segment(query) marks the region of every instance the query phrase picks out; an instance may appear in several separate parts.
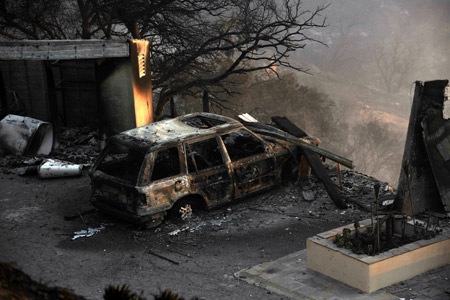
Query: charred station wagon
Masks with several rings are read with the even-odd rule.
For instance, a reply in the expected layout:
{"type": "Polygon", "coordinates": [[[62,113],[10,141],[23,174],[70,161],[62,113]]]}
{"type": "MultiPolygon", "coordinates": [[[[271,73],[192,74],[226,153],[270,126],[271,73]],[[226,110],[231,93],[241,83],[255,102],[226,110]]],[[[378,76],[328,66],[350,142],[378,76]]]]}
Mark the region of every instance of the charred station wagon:
{"type": "Polygon", "coordinates": [[[188,204],[196,208],[210,208],[272,187],[281,181],[285,171],[295,165],[296,147],[285,141],[256,134],[237,121],[223,116],[207,113],[196,113],[158,122],[126,131],[111,137],[91,170],[92,188],[92,202],[98,209],[115,216],[136,223],[159,223],[167,212],[177,212],[182,207],[188,204]]]}

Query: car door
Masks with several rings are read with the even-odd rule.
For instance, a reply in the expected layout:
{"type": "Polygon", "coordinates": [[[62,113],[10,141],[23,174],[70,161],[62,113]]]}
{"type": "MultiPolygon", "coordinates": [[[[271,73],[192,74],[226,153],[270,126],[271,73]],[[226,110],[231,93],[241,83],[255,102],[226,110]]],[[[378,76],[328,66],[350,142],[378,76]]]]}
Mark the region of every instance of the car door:
{"type": "Polygon", "coordinates": [[[182,151],[182,147],[179,145],[159,150],[154,153],[151,153],[149,160],[154,162],[146,168],[151,168],[151,177],[146,180],[146,184],[141,190],[147,194],[147,204],[149,209],[160,210],[164,210],[169,208],[180,198],[190,193],[187,176],[184,165],[184,155],[182,151]]]}
{"type": "Polygon", "coordinates": [[[212,206],[232,200],[234,190],[232,178],[231,170],[224,160],[225,155],[218,137],[212,137],[203,140],[186,143],[185,148],[188,172],[191,187],[193,191],[197,191],[208,198],[208,205],[212,206]]]}
{"type": "Polygon", "coordinates": [[[231,163],[235,186],[235,192],[234,197],[238,198],[275,185],[276,173],[276,162],[273,153],[268,145],[267,145],[259,138],[245,129],[225,134],[221,136],[231,163]]]}

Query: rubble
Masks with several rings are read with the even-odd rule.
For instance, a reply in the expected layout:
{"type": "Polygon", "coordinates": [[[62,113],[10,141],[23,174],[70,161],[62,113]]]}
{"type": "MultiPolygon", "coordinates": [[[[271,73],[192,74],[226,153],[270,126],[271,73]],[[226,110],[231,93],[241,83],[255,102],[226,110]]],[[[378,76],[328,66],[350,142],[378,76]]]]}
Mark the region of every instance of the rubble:
{"type": "Polygon", "coordinates": [[[310,202],[308,201],[313,201],[315,198],[315,192],[311,191],[303,191],[302,193],[304,200],[310,202]]]}
{"type": "Polygon", "coordinates": [[[100,151],[100,144],[97,138],[97,134],[87,127],[85,128],[76,128],[64,129],[61,134],[60,147],[57,149],[53,149],[50,153],[46,154],[33,155],[29,154],[17,155],[12,155],[0,156],[0,172],[6,174],[10,174],[14,173],[21,176],[28,176],[37,174],[37,167],[45,160],[50,159],[64,161],[70,164],[74,164],[81,165],[82,168],[89,167],[93,164],[100,151]],[[83,143],[76,143],[77,141],[84,140],[83,143]],[[90,139],[85,139],[86,135],[90,139]]]}
{"type": "MultiPolygon", "coordinates": [[[[336,205],[338,207],[342,209],[347,208],[346,204],[342,198],[337,187],[330,179],[319,157],[313,153],[310,149],[302,148],[303,155],[305,156],[312,170],[317,177],[321,180],[325,187],[330,197],[336,205]]],[[[286,118],[276,117],[272,117],[272,119],[279,128],[299,138],[308,136],[305,132],[290,121],[286,118]]],[[[340,177],[340,167],[339,169],[339,179],[340,177]]]]}
{"type": "MultiPolygon", "coordinates": [[[[99,152],[100,147],[95,133],[88,128],[72,128],[64,130],[61,134],[61,144],[60,148],[53,151],[47,157],[39,156],[25,156],[21,157],[9,156],[0,159],[6,162],[2,168],[4,173],[8,173],[11,167],[33,168],[47,159],[53,159],[66,160],[67,162],[88,165],[92,163],[99,152]]],[[[298,183],[302,186],[301,191],[296,191],[290,197],[295,204],[298,201],[311,202],[311,209],[307,210],[305,214],[299,212],[291,206],[289,214],[285,209],[280,213],[298,217],[321,218],[334,213],[334,208],[325,203],[330,200],[320,186],[315,175],[307,180],[303,180],[298,183]]],[[[360,174],[361,180],[354,180],[357,173],[349,170],[345,170],[340,173],[342,173],[343,187],[342,191],[337,189],[338,193],[344,197],[351,211],[356,211],[358,216],[362,213],[355,209],[355,206],[370,211],[370,203],[360,198],[365,197],[372,199],[369,191],[373,190],[373,185],[376,179],[360,174]]],[[[325,166],[326,170],[325,172],[330,179],[333,185],[338,184],[338,174],[336,167],[332,168],[325,166]]],[[[340,216],[345,216],[345,222],[348,222],[354,213],[349,213],[341,215],[342,211],[335,210],[340,216]]],[[[199,124],[192,120],[193,124],[198,127],[208,126],[207,122],[203,121],[199,124]]],[[[263,211],[273,211],[270,207],[268,208],[259,208],[263,211]]],[[[311,142],[317,142],[317,139],[310,138],[311,142]]],[[[202,228],[205,225],[191,227],[202,228]]],[[[244,175],[243,180],[247,180],[244,175]]],[[[279,213],[279,208],[275,213],[279,213]]],[[[25,168],[21,171],[25,172],[25,168]]],[[[208,223],[206,225],[213,225],[208,223]]]]}

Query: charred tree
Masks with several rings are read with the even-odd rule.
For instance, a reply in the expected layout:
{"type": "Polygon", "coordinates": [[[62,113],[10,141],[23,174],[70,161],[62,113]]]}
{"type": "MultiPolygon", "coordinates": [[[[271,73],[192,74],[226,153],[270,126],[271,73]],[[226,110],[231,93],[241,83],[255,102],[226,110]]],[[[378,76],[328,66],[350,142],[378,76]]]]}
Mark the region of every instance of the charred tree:
{"type": "Polygon", "coordinates": [[[261,70],[276,70],[277,65],[300,71],[305,71],[301,66],[293,64],[287,59],[292,52],[302,49],[310,43],[322,43],[310,35],[310,29],[325,27],[325,18],[320,15],[327,7],[322,5],[312,10],[303,9],[301,0],[264,1],[258,0],[234,1],[230,0],[147,1],[89,0],[68,1],[56,0],[35,1],[26,0],[5,0],[0,5],[0,35],[10,39],[130,39],[145,39],[150,41],[153,91],[159,94],[155,110],[156,120],[162,113],[165,105],[170,102],[171,97],[178,95],[197,95],[204,91],[208,91],[212,99],[223,99],[234,91],[230,84],[229,77],[261,70]]]}

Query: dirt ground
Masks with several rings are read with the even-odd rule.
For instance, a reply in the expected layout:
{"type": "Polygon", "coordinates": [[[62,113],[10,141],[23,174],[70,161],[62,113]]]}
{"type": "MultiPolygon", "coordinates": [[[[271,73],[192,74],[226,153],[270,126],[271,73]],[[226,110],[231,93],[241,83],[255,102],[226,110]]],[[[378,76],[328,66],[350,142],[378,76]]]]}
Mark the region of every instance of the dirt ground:
{"type": "MultiPolygon", "coordinates": [[[[40,179],[35,176],[24,177],[16,175],[12,167],[0,167],[0,262],[13,262],[34,279],[49,285],[72,288],[75,293],[91,299],[101,299],[105,287],[111,284],[128,284],[133,291],[149,299],[161,290],[169,289],[182,295],[187,299],[196,296],[202,299],[286,299],[280,296],[238,280],[233,274],[241,269],[278,258],[305,248],[306,239],[314,234],[370,216],[353,206],[346,210],[338,210],[328,197],[323,186],[314,177],[295,183],[289,183],[265,193],[207,212],[202,212],[190,219],[176,223],[170,220],[153,229],[143,229],[106,216],[95,210],[73,220],[64,220],[68,216],[76,216],[81,212],[92,209],[90,202],[90,180],[86,172],[80,177],[53,179],[40,179]],[[90,237],[82,237],[74,239],[75,231],[101,228],[97,233],[90,237]],[[314,195],[314,201],[304,200],[306,194],[314,195]],[[178,229],[182,231],[177,234],[169,234],[178,229]]],[[[344,192],[355,197],[364,196],[368,199],[372,193],[371,180],[363,177],[355,184],[355,177],[349,172],[344,172],[344,192]]]]}

